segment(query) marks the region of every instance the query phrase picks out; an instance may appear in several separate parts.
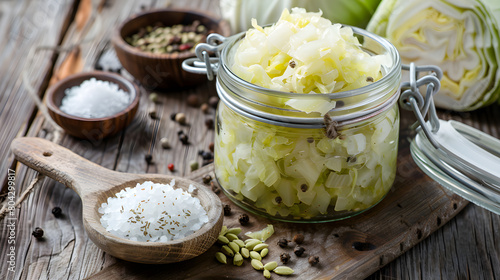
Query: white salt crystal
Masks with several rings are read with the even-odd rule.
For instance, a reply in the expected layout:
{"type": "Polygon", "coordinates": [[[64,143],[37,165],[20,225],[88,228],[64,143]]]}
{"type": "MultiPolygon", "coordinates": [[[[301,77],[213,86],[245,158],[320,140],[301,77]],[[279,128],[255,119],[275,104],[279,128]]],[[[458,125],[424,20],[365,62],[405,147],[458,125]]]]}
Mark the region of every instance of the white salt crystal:
{"type": "Polygon", "coordinates": [[[98,80],[92,78],[83,82],[79,85],[65,90],[65,96],[62,100],[60,108],[65,113],[76,116],[86,118],[98,118],[107,117],[118,113],[124,110],[131,102],[131,95],[120,89],[117,84],[111,82],[98,80]]]}
{"type": "MultiPolygon", "coordinates": [[[[208,222],[208,216],[205,210],[202,206],[198,198],[192,196],[180,188],[174,190],[175,180],[171,180],[170,184],[158,184],[148,181],[133,188],[127,188],[117,193],[115,197],[108,198],[107,203],[103,203],[97,211],[102,214],[101,223],[106,230],[114,235],[136,241],[149,241],[164,242],[185,237],[200,229],[204,224],[208,222]]],[[[194,186],[190,186],[190,190],[196,189],[194,186]]]]}

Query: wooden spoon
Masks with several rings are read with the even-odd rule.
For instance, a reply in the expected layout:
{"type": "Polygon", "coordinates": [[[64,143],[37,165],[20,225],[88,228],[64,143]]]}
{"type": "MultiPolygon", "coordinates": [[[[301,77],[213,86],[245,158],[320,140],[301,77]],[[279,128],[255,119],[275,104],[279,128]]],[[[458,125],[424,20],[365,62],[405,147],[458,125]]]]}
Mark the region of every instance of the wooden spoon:
{"type": "Polygon", "coordinates": [[[85,159],[65,148],[42,138],[27,137],[14,139],[10,147],[17,159],[28,166],[64,184],[75,191],[82,198],[83,210],[83,223],[89,237],[100,249],[118,258],[129,261],[141,263],[156,264],[178,262],[195,257],[203,253],[215,243],[222,227],[223,219],[223,209],[220,199],[210,190],[201,184],[179,177],[157,174],[137,174],[123,173],[107,169],[85,159]],[[137,183],[152,181],[156,183],[168,183],[175,178],[175,186],[187,190],[190,184],[194,185],[198,190],[196,195],[207,212],[209,220],[202,228],[189,236],[181,239],[167,242],[143,242],[133,241],[115,236],[105,230],[100,221],[98,210],[101,204],[121,190],[127,187],[135,187],[137,183]]]}

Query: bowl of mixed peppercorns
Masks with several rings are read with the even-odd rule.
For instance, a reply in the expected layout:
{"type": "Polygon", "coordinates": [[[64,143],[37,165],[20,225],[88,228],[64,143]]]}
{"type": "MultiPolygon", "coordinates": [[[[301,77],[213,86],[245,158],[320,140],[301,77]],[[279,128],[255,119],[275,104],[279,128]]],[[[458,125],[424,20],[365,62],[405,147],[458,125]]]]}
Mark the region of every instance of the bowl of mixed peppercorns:
{"type": "Polygon", "coordinates": [[[112,38],[112,42],[118,58],[125,69],[142,85],[148,89],[168,89],[192,86],[207,80],[205,76],[190,73],[183,70],[181,64],[185,59],[195,56],[195,48],[197,44],[206,42],[206,37],[211,33],[218,33],[224,36],[230,36],[230,28],[227,22],[218,19],[202,12],[189,10],[175,9],[163,9],[143,12],[124,21],[116,30],[112,38]]]}

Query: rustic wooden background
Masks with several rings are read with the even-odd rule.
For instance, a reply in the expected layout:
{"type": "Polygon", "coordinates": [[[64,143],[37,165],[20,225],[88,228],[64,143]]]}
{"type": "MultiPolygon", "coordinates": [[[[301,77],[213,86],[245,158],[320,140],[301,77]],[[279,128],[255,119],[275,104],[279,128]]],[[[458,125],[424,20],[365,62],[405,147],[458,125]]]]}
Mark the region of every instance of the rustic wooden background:
{"type": "MultiPolygon", "coordinates": [[[[16,170],[17,197],[28,186],[37,173],[15,162],[8,148],[12,139],[19,136],[36,136],[52,139],[51,128],[36,109],[21,78],[22,71],[27,71],[30,82],[41,98],[51,81],[68,73],[94,69],[99,56],[110,47],[109,40],[114,27],[131,14],[154,7],[181,6],[207,11],[216,15],[220,14],[218,0],[157,1],[153,0],[127,1],[82,0],[78,1],[60,0],[12,0],[0,2],[0,46],[0,159],[0,184],[6,185],[8,167],[16,170]],[[80,48],[80,53],[56,53],[49,51],[41,51],[29,61],[28,52],[36,46],[69,46],[83,40],[87,41],[80,48]]],[[[16,211],[16,273],[7,273],[7,220],[0,221],[0,279],[82,279],[92,277],[119,275],[121,270],[114,270],[121,262],[97,249],[84,233],[81,217],[81,201],[74,192],[49,179],[45,179],[16,211]],[[33,228],[42,224],[48,234],[44,242],[37,242],[30,237],[33,228]],[[50,211],[55,206],[60,206],[65,214],[63,219],[54,219],[50,211]]],[[[203,102],[216,95],[214,84],[208,82],[195,88],[161,95],[161,102],[154,106],[148,99],[148,92],[142,88],[141,107],[133,124],[120,134],[99,142],[90,142],[64,136],[59,144],[107,168],[133,173],[169,173],[167,163],[175,163],[174,175],[197,177],[202,171],[191,173],[188,166],[191,160],[202,161],[197,154],[200,149],[206,150],[213,137],[213,131],[205,127],[204,121],[213,117],[213,111],[205,115],[198,109],[187,106],[186,97],[192,93],[198,94],[203,102]],[[172,149],[164,150],[157,144],[154,149],[154,161],[149,165],[143,158],[149,151],[155,124],[146,114],[153,105],[162,116],[157,138],[166,137],[172,140],[172,149]],[[183,126],[169,120],[171,112],[186,112],[189,125],[183,126]],[[181,128],[189,135],[190,145],[182,145],[175,136],[181,128]]],[[[424,239],[390,263],[380,263],[380,269],[371,275],[368,279],[500,279],[500,217],[470,203],[454,218],[424,239]]],[[[439,112],[443,119],[452,118],[469,124],[495,137],[500,139],[500,106],[495,105],[470,113],[439,112]]],[[[411,114],[403,114],[402,132],[412,119],[411,114]]],[[[452,198],[460,202],[457,211],[466,204],[462,199],[452,198]]],[[[419,171],[415,171],[421,177],[426,176],[419,171]]]]}

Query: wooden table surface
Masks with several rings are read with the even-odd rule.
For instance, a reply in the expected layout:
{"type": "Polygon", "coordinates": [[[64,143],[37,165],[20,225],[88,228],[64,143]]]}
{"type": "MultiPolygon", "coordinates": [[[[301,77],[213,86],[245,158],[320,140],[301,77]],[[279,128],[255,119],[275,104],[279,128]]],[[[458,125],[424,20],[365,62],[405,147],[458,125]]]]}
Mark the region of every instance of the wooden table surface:
{"type": "MultiPolygon", "coordinates": [[[[4,186],[1,195],[6,198],[9,169],[15,170],[16,198],[27,188],[37,173],[15,161],[9,147],[14,137],[33,136],[52,139],[52,129],[37,109],[22,78],[24,72],[29,82],[42,99],[49,84],[67,73],[93,70],[102,54],[111,48],[109,40],[114,27],[130,15],[145,9],[168,6],[175,7],[181,6],[210,12],[215,15],[220,15],[218,0],[187,0],[183,1],[145,0],[134,1],[68,0],[12,0],[0,2],[0,71],[0,186],[4,186]],[[43,46],[70,46],[83,40],[79,53],[40,51],[32,56],[28,55],[33,48],[43,46]]],[[[13,218],[0,220],[0,279],[100,279],[99,275],[111,276],[105,272],[121,262],[96,248],[84,232],[81,216],[81,201],[75,193],[61,184],[45,178],[16,210],[13,218]],[[42,224],[48,234],[42,243],[31,238],[32,230],[42,224]],[[15,268],[13,273],[9,269],[11,239],[15,240],[15,268]],[[50,211],[55,206],[60,206],[65,214],[64,219],[54,219],[50,211]],[[15,224],[15,236],[11,237],[11,223],[15,224]]],[[[86,158],[107,168],[130,173],[172,173],[166,168],[169,163],[175,163],[175,175],[192,177],[197,175],[190,171],[189,164],[193,159],[201,163],[198,150],[207,150],[215,132],[205,127],[204,121],[213,117],[213,111],[207,114],[187,105],[186,98],[189,94],[197,94],[203,102],[216,95],[214,82],[207,82],[194,88],[159,95],[161,102],[155,106],[147,99],[149,92],[141,87],[141,105],[137,116],[132,124],[120,134],[104,140],[91,142],[64,135],[59,143],[86,158]],[[155,134],[155,125],[159,125],[156,138],[166,137],[172,140],[172,149],[164,150],[156,144],[153,151],[153,161],[150,165],[144,160],[155,134]],[[182,126],[169,119],[172,112],[186,112],[188,125],[182,126]],[[177,131],[182,129],[189,135],[190,145],[183,145],[176,139],[177,131]],[[146,113],[154,106],[162,118],[158,123],[150,119],[146,113]]],[[[471,203],[470,203],[452,219],[391,262],[383,264],[367,279],[500,279],[500,217],[471,203]]],[[[500,139],[500,106],[494,105],[471,113],[455,113],[440,111],[441,118],[459,120],[500,139]]],[[[403,113],[402,127],[410,122],[411,115],[403,113]]],[[[322,266],[329,266],[328,261],[324,259],[322,266]]]]}

